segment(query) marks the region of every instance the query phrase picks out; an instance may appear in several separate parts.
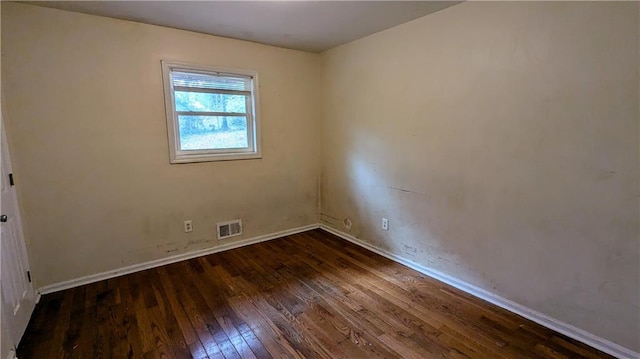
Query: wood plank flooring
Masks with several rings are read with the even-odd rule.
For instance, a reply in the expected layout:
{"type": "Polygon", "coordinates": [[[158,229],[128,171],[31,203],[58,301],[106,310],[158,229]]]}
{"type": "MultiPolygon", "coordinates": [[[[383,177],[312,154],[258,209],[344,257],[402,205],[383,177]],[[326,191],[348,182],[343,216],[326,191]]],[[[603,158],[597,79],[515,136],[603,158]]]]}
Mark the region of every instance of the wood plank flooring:
{"type": "Polygon", "coordinates": [[[611,358],[594,349],[478,299],[320,230],[309,232],[173,264],[43,296],[39,303],[18,349],[19,359],[68,358],[252,358],[601,358],[611,358]]]}

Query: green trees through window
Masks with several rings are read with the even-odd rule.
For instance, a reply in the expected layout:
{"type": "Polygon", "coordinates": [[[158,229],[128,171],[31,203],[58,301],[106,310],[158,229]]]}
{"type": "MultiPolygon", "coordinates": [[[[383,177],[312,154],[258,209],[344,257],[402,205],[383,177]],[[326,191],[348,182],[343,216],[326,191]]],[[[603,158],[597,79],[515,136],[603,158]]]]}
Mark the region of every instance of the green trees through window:
{"type": "Polygon", "coordinates": [[[181,150],[194,150],[224,148],[243,148],[248,146],[247,135],[247,105],[248,97],[243,95],[211,93],[184,91],[174,91],[176,112],[210,112],[232,114],[236,116],[225,115],[221,116],[207,115],[178,115],[181,150]]]}
{"type": "MultiPolygon", "coordinates": [[[[207,93],[175,91],[176,111],[203,112],[218,112],[246,114],[246,96],[238,95],[207,93]]],[[[180,128],[181,132],[196,133],[201,133],[204,131],[227,131],[231,128],[242,129],[246,129],[246,120],[238,116],[233,117],[225,116],[187,116],[191,118],[184,122],[184,127],[180,128]]]]}

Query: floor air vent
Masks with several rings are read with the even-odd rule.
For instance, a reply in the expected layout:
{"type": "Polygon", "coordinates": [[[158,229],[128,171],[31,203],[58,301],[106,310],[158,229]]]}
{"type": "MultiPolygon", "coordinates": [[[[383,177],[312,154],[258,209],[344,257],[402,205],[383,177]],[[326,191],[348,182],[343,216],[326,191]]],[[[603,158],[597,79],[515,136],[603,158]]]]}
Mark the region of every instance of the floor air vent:
{"type": "Polygon", "coordinates": [[[235,236],[242,235],[242,223],[240,219],[232,221],[217,223],[217,232],[219,240],[224,239],[235,236]]]}

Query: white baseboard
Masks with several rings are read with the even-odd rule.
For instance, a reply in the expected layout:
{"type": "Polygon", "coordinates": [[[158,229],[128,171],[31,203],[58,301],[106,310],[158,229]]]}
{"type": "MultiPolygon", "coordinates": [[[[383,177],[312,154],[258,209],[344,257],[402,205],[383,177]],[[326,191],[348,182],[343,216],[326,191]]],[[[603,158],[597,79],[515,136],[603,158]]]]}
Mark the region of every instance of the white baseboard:
{"type": "Polygon", "coordinates": [[[304,226],[286,230],[233,242],[219,246],[179,254],[155,260],[137,264],[86,276],[41,287],[38,291],[42,295],[67,289],[136,272],[169,264],[206,255],[224,251],[249,245],[274,239],[319,228],[318,224],[304,226]]]}
{"type": "Polygon", "coordinates": [[[472,295],[519,315],[548,328],[565,335],[618,358],[625,359],[636,359],[640,358],[640,353],[638,353],[578,328],[553,318],[471,284],[435,270],[426,267],[416,263],[408,259],[378,248],[346,233],[334,229],[324,224],[320,224],[320,228],[339,237],[415,270],[428,276],[452,286],[472,295]]]}

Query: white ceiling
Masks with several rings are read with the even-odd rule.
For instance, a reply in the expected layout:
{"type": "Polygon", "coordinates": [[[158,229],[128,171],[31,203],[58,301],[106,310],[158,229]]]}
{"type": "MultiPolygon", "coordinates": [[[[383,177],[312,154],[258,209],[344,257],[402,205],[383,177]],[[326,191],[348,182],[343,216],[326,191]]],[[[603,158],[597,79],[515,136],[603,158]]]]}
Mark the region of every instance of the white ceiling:
{"type": "Polygon", "coordinates": [[[123,19],[262,43],[287,48],[316,52],[320,52],[426,15],[456,4],[461,1],[39,1],[30,3],[36,5],[83,13],[123,19]]]}

